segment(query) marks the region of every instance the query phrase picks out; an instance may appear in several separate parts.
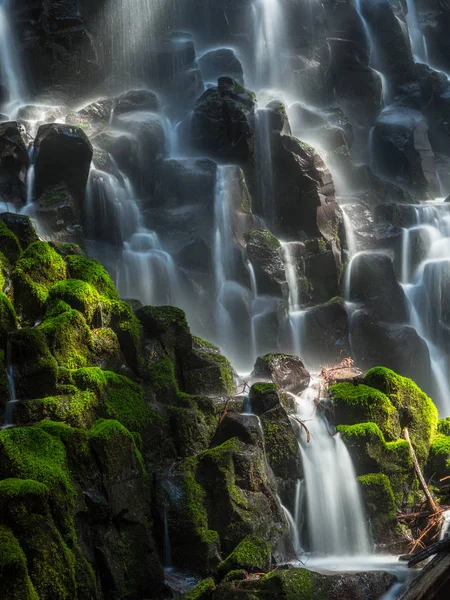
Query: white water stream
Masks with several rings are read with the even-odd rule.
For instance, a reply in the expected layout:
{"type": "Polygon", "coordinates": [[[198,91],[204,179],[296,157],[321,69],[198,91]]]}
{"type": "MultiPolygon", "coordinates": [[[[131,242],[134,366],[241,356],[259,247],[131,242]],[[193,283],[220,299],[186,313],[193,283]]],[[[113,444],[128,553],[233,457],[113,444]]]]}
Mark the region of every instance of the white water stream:
{"type": "Polygon", "coordinates": [[[6,104],[7,110],[14,111],[24,96],[24,90],[25,84],[20,63],[18,59],[19,53],[11,27],[8,15],[8,0],[0,2],[0,70],[1,76],[0,83],[6,88],[9,98],[6,104]]]}

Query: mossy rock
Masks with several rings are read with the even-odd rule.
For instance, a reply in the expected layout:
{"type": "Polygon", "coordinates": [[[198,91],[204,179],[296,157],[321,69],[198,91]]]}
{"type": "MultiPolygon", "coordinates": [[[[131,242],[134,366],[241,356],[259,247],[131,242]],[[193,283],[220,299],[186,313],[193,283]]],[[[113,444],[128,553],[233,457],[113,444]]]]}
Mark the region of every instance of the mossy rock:
{"type": "Polygon", "coordinates": [[[0,585],[4,598],[10,600],[40,600],[38,595],[32,584],[28,574],[27,559],[17,539],[9,528],[0,524],[0,585]]]}
{"type": "Polygon", "coordinates": [[[1,251],[0,254],[0,291],[4,289],[5,287],[5,282],[6,282],[9,275],[10,267],[9,263],[7,259],[1,251]]]}
{"type": "Polygon", "coordinates": [[[143,343],[143,329],[141,323],[135,314],[130,303],[123,301],[113,303],[110,326],[117,335],[122,353],[131,369],[136,373],[143,374],[144,368],[143,343]]]}
{"type": "Polygon", "coordinates": [[[377,424],[368,422],[355,425],[339,425],[338,429],[351,454],[358,475],[381,473],[389,477],[398,507],[401,506],[410,493],[415,477],[412,459],[410,454],[409,445],[406,440],[401,440],[386,442],[385,438],[377,424]]]}
{"type": "Polygon", "coordinates": [[[74,255],[82,257],[86,257],[84,251],[78,244],[72,243],[62,242],[58,242],[50,241],[49,243],[55,250],[58,254],[64,258],[66,258],[71,255],[74,255]]]}
{"type": "Polygon", "coordinates": [[[372,387],[365,385],[355,385],[352,383],[339,383],[329,388],[330,393],[333,400],[334,414],[334,420],[337,424],[348,425],[352,425],[364,422],[373,422],[377,424],[387,440],[393,440],[398,439],[401,435],[401,430],[398,413],[388,397],[382,392],[372,387]]]}
{"type": "Polygon", "coordinates": [[[231,364],[227,358],[221,354],[220,349],[216,346],[198,337],[193,337],[192,351],[193,355],[186,366],[185,360],[184,371],[185,392],[193,394],[204,394],[229,395],[235,393],[235,373],[231,364]]]}
{"type": "Polygon", "coordinates": [[[450,436],[438,434],[435,438],[431,446],[430,452],[426,468],[427,475],[437,482],[441,479],[450,475],[450,436]]]}
{"type": "Polygon", "coordinates": [[[17,330],[10,335],[11,347],[11,357],[12,363],[15,367],[15,380],[17,397],[23,400],[36,397],[40,393],[43,397],[55,394],[58,370],[58,366],[48,347],[44,333],[38,329],[30,329],[26,328],[17,330]]]}
{"type": "Polygon", "coordinates": [[[17,319],[15,311],[13,306],[11,302],[4,292],[0,292],[0,344],[5,347],[8,332],[17,329],[17,319]]]}
{"type": "Polygon", "coordinates": [[[69,279],[70,280],[61,281],[55,284],[49,291],[49,301],[60,300],[64,302],[74,309],[82,313],[88,323],[92,323],[96,311],[98,310],[101,300],[100,296],[95,287],[88,283],[81,280],[69,279]]]}
{"type": "Polygon", "coordinates": [[[208,600],[212,598],[212,595],[215,588],[215,583],[212,578],[208,578],[203,580],[186,593],[182,594],[180,598],[183,600],[208,600]]]}
{"type": "Polygon", "coordinates": [[[214,400],[207,397],[191,396],[182,393],[177,395],[176,400],[176,406],[169,406],[167,411],[169,416],[169,424],[172,434],[173,439],[179,455],[184,457],[199,453],[208,448],[219,423],[220,415],[214,400]]]}
{"type": "Polygon", "coordinates": [[[67,269],[69,276],[74,279],[81,280],[92,285],[97,291],[101,295],[113,300],[118,300],[118,293],[109,275],[103,266],[97,261],[83,257],[78,254],[66,256],[67,269]]]}
{"type": "Polygon", "coordinates": [[[280,405],[280,399],[278,386],[273,383],[254,383],[250,389],[249,398],[251,407],[255,414],[260,415],[271,409],[280,405]]]}
{"type": "Polygon", "coordinates": [[[138,310],[136,314],[143,326],[146,337],[156,337],[161,343],[164,350],[174,364],[178,372],[178,363],[186,352],[190,352],[192,348],[192,338],[185,314],[181,309],[170,306],[159,306],[157,307],[147,306],[138,310]]]}
{"type": "Polygon", "coordinates": [[[450,436],[450,417],[446,417],[448,418],[440,419],[438,422],[438,433],[439,433],[446,436],[450,436]]]}
{"type": "Polygon", "coordinates": [[[134,431],[143,429],[153,422],[153,414],[145,398],[143,388],[126,377],[110,371],[104,371],[99,368],[91,367],[77,370],[73,372],[73,379],[79,389],[85,391],[94,392],[101,401],[98,411],[98,415],[117,420],[126,427],[134,431]]]}
{"type": "Polygon", "coordinates": [[[364,381],[366,385],[377,389],[387,395],[398,412],[401,428],[408,427],[411,440],[418,458],[422,463],[426,460],[432,442],[437,431],[438,415],[437,409],[430,398],[411,380],[383,367],[375,367],[367,372],[364,381]]]}
{"type": "Polygon", "coordinates": [[[21,251],[21,247],[19,241],[17,237],[7,226],[1,219],[0,221],[0,247],[3,254],[7,260],[13,263],[19,258],[21,251]]]}
{"type": "Polygon", "coordinates": [[[21,255],[15,266],[12,276],[16,309],[24,321],[32,323],[42,314],[51,287],[58,281],[66,278],[66,266],[64,261],[47,242],[34,242],[21,255]]]}
{"type": "Polygon", "coordinates": [[[109,475],[113,478],[118,471],[126,472],[130,469],[140,470],[145,478],[146,471],[143,459],[141,453],[136,444],[135,437],[120,422],[110,419],[99,419],[89,432],[90,443],[94,446],[95,450],[102,454],[102,462],[104,469],[109,471],[109,475]],[[131,457],[134,464],[122,464],[124,460],[128,461],[131,457]],[[131,452],[124,452],[123,448],[128,445],[131,452]]]}
{"type": "Polygon", "coordinates": [[[92,364],[106,370],[121,371],[125,361],[121,353],[120,343],[116,334],[111,328],[102,327],[92,331],[93,339],[93,349],[92,364]]]}
{"type": "Polygon", "coordinates": [[[86,428],[91,426],[95,421],[100,411],[98,399],[94,393],[74,389],[73,393],[63,395],[23,401],[17,408],[17,419],[19,423],[23,423],[38,422],[44,420],[61,421],[73,427],[81,427],[86,428]]]}
{"type": "Polygon", "coordinates": [[[17,238],[22,249],[26,249],[31,244],[38,241],[38,237],[36,233],[31,220],[28,216],[16,213],[0,213],[0,219],[17,238]]]}
{"type": "Polygon", "coordinates": [[[361,486],[364,500],[368,515],[371,521],[372,530],[375,535],[379,535],[385,526],[395,523],[397,507],[395,498],[391,483],[389,479],[384,473],[362,475],[358,479],[361,486]]]}
{"type": "Polygon", "coordinates": [[[242,569],[248,572],[266,572],[270,570],[271,560],[271,545],[263,539],[253,535],[249,535],[244,538],[233,551],[218,567],[219,572],[223,575],[232,570],[238,569],[242,569]]]}
{"type": "Polygon", "coordinates": [[[251,229],[247,234],[247,242],[255,243],[257,245],[264,245],[269,247],[275,250],[281,249],[281,244],[279,240],[267,229],[251,229]]]}
{"type": "Polygon", "coordinates": [[[288,479],[297,480],[301,477],[302,473],[301,468],[301,460],[299,450],[298,441],[295,434],[288,416],[282,406],[278,405],[262,414],[260,418],[264,434],[264,442],[267,459],[276,477],[286,480],[288,479]]]}
{"type": "Polygon", "coordinates": [[[87,324],[85,319],[81,313],[74,309],[70,309],[55,316],[46,317],[38,328],[46,337],[48,345],[59,364],[72,369],[83,367],[89,364],[93,347],[93,342],[92,333],[87,324]]]}

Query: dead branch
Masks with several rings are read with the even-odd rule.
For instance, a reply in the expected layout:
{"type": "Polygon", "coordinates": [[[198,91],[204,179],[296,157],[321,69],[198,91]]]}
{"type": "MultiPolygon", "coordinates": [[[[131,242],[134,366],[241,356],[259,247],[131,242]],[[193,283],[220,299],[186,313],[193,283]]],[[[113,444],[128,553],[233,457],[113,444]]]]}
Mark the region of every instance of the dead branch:
{"type": "Polygon", "coordinates": [[[299,423],[302,429],[303,428],[304,429],[307,437],[307,443],[309,443],[311,439],[311,434],[309,430],[306,426],[304,421],[303,421],[298,417],[294,415],[292,417],[295,421],[299,423]]]}
{"type": "Polygon", "coordinates": [[[432,495],[426,483],[424,478],[418,461],[413,447],[410,439],[409,432],[406,427],[403,431],[404,438],[405,438],[409,445],[410,452],[413,462],[415,471],[426,497],[432,513],[439,513],[439,508],[432,495]]]}
{"type": "Polygon", "coordinates": [[[450,479],[450,475],[449,475],[445,477],[440,479],[440,482],[450,479]]]}
{"type": "Polygon", "coordinates": [[[432,555],[443,552],[448,553],[450,552],[450,538],[445,538],[445,539],[432,544],[427,548],[419,552],[412,556],[408,563],[408,567],[410,568],[416,565],[432,555]]]}

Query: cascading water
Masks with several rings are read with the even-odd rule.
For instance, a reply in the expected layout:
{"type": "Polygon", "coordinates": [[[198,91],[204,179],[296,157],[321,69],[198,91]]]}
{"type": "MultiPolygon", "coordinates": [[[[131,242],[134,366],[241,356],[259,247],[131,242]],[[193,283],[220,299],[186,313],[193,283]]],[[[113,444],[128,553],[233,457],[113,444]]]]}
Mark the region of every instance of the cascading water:
{"type": "Polygon", "coordinates": [[[24,82],[20,65],[17,58],[19,54],[11,28],[8,14],[9,6],[8,0],[0,2],[0,67],[1,79],[0,83],[4,85],[9,96],[9,101],[6,103],[8,110],[14,110],[18,105],[24,96],[24,82]]]}
{"type": "Polygon", "coordinates": [[[286,277],[289,289],[289,321],[292,339],[292,350],[295,355],[302,356],[302,342],[301,344],[303,323],[306,311],[301,309],[297,259],[295,252],[296,242],[282,243],[283,259],[285,267],[286,277]]]}
{"type": "Polygon", "coordinates": [[[354,555],[368,555],[371,550],[371,544],[355,472],[349,453],[340,435],[330,431],[329,425],[317,410],[316,401],[320,401],[320,381],[313,381],[309,388],[295,398],[298,418],[306,422],[311,438],[309,442],[298,421],[291,419],[296,428],[305,476],[307,523],[309,538],[309,550],[314,553],[337,556],[354,555]]]}
{"type": "Polygon", "coordinates": [[[6,375],[7,379],[10,398],[5,407],[4,420],[3,424],[2,429],[11,428],[14,424],[14,409],[18,402],[16,394],[16,390],[14,376],[14,371],[11,358],[11,342],[8,338],[7,344],[6,359],[6,375]]]}
{"type": "Polygon", "coordinates": [[[29,165],[27,173],[26,186],[27,194],[26,203],[26,207],[31,206],[34,199],[35,187],[35,150],[34,143],[31,143],[29,147],[28,153],[29,157],[29,165]]]}
{"type": "Polygon", "coordinates": [[[281,50],[284,42],[283,35],[283,16],[279,0],[259,0],[255,5],[254,15],[256,48],[255,46],[256,74],[256,86],[260,89],[268,85],[272,87],[277,87],[281,83],[281,61],[282,57],[281,50]]]}
{"type": "Polygon", "coordinates": [[[450,415],[450,385],[445,355],[447,322],[447,311],[445,303],[448,296],[450,276],[450,209],[446,203],[436,202],[413,207],[416,217],[416,224],[403,230],[401,249],[401,278],[404,290],[411,304],[411,324],[428,345],[436,390],[435,401],[442,417],[450,415]],[[419,239],[425,251],[413,265],[411,257],[417,256],[415,250],[419,239]]]}

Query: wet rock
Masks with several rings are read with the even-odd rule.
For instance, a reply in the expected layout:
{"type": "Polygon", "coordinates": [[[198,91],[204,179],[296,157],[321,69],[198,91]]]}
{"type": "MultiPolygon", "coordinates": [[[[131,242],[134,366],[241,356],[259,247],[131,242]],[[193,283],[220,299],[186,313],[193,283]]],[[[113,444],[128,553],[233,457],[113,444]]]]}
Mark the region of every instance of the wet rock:
{"type": "Polygon", "coordinates": [[[332,250],[323,243],[323,240],[318,240],[319,244],[316,247],[315,240],[307,240],[306,244],[307,252],[304,258],[306,282],[303,296],[307,303],[318,304],[326,302],[338,294],[340,273],[340,253],[338,256],[338,263],[332,250]]]}
{"type": "Polygon", "coordinates": [[[27,169],[29,164],[29,159],[26,147],[23,128],[16,122],[0,123],[0,194],[3,201],[17,203],[19,206],[26,198],[25,182],[27,169]]]}
{"type": "Polygon", "coordinates": [[[385,224],[395,227],[408,228],[417,224],[417,210],[414,206],[410,205],[391,203],[381,203],[375,208],[374,213],[375,222],[380,225],[385,224]]]}
{"type": "Polygon", "coordinates": [[[332,365],[338,363],[343,359],[352,355],[349,340],[349,328],[348,317],[343,300],[336,297],[327,303],[308,310],[305,314],[301,330],[302,342],[304,348],[303,357],[308,364],[317,365],[332,365]]]}
{"type": "Polygon", "coordinates": [[[407,191],[419,200],[434,199],[436,195],[437,181],[433,152],[428,137],[428,127],[425,119],[418,111],[400,106],[393,106],[384,110],[377,120],[373,131],[372,148],[376,173],[387,180],[394,183],[407,191]]]}
{"type": "Polygon", "coordinates": [[[267,104],[265,110],[270,112],[269,113],[268,117],[270,129],[276,131],[284,133],[288,135],[291,135],[291,130],[285,104],[279,100],[273,100],[267,104]]]}
{"type": "Polygon", "coordinates": [[[375,47],[376,65],[379,71],[385,74],[393,89],[400,85],[414,80],[414,61],[411,48],[409,33],[406,23],[405,8],[401,3],[381,2],[370,0],[362,0],[362,14],[366,21],[375,41],[375,47]]]}
{"type": "Polygon", "coordinates": [[[36,158],[35,165],[35,183],[36,197],[39,198],[45,191],[54,186],[64,186],[74,197],[81,208],[84,200],[88,176],[93,153],[92,146],[83,130],[75,126],[54,123],[43,125],[39,128],[35,141],[36,158]]]}
{"type": "Polygon", "coordinates": [[[412,327],[405,325],[394,325],[378,322],[365,311],[358,311],[352,316],[351,328],[352,347],[356,364],[365,370],[378,365],[387,367],[404,376],[413,378],[423,390],[430,390],[432,386],[430,380],[431,366],[428,348],[425,342],[412,327]]]}
{"type": "Polygon", "coordinates": [[[221,422],[218,427],[211,443],[212,447],[220,445],[230,439],[235,438],[246,444],[258,445],[263,448],[263,443],[262,430],[257,416],[233,412],[230,411],[221,422]]]}
{"type": "Polygon", "coordinates": [[[252,375],[254,377],[271,379],[275,383],[283,390],[298,393],[307,388],[310,380],[310,376],[303,363],[299,357],[277,353],[271,353],[257,358],[252,375]]]}
{"type": "Polygon", "coordinates": [[[188,359],[186,358],[183,372],[185,384],[185,389],[187,393],[211,395],[229,394],[235,392],[235,381],[237,381],[237,376],[228,360],[220,353],[220,349],[213,345],[194,336],[192,348],[192,356],[188,359]]]}
{"type": "Polygon", "coordinates": [[[250,160],[253,154],[254,136],[250,121],[255,109],[256,103],[254,95],[240,86],[228,77],[221,77],[218,81],[218,86],[207,90],[197,101],[192,118],[189,124],[190,129],[189,134],[192,145],[200,151],[229,162],[237,161],[244,162],[250,160]]]}
{"type": "Polygon", "coordinates": [[[38,241],[38,237],[31,222],[29,217],[15,213],[0,213],[0,219],[6,226],[17,238],[23,251],[32,243],[38,241]]]}
{"type": "Polygon", "coordinates": [[[426,65],[419,64],[415,66],[419,81],[421,97],[421,108],[427,119],[428,127],[428,134],[433,151],[449,155],[449,150],[450,128],[449,122],[450,114],[450,86],[444,73],[432,70],[426,65]]]}
{"type": "Polygon", "coordinates": [[[155,196],[152,204],[168,209],[175,209],[194,204],[200,204],[208,214],[212,215],[214,211],[214,202],[217,171],[217,164],[211,160],[205,159],[166,159],[159,164],[156,173],[155,196]]]}
{"type": "Polygon", "coordinates": [[[232,78],[243,87],[244,83],[244,75],[241,63],[232,49],[226,48],[221,48],[207,52],[200,57],[197,61],[204,80],[207,82],[215,82],[219,78],[224,76],[232,78]]]}
{"type": "MultiPolygon", "coordinates": [[[[334,200],[334,186],[331,174],[322,159],[313,147],[290,136],[273,134],[272,139],[273,196],[271,201],[274,207],[275,217],[275,230],[290,238],[298,239],[303,234],[314,237],[320,235],[317,220],[317,215],[319,207],[334,200]]],[[[263,216],[264,211],[259,210],[263,216]]]]}
{"type": "Polygon", "coordinates": [[[81,128],[86,134],[90,135],[99,129],[106,127],[110,121],[115,100],[104,98],[89,104],[83,108],[75,112],[69,112],[64,119],[67,124],[81,128]]]}
{"type": "Polygon", "coordinates": [[[286,280],[285,268],[281,256],[281,245],[278,239],[273,236],[269,230],[258,229],[254,229],[249,231],[246,237],[247,241],[246,249],[250,260],[254,268],[257,282],[258,293],[261,295],[268,295],[282,297],[287,297],[288,292],[288,288],[286,280]]]}
{"type": "Polygon", "coordinates": [[[142,89],[140,90],[129,90],[117,98],[116,99],[114,105],[114,115],[118,116],[122,114],[141,110],[143,111],[158,112],[160,107],[158,96],[153,91],[142,89]]]}
{"type": "Polygon", "coordinates": [[[99,148],[112,157],[120,170],[124,173],[133,181],[139,181],[139,145],[137,140],[132,135],[125,132],[119,132],[110,130],[106,130],[92,137],[91,141],[95,148],[99,148]]]}
{"type": "Polygon", "coordinates": [[[363,302],[377,319],[392,323],[406,323],[409,318],[409,306],[403,289],[396,279],[392,261],[389,256],[382,254],[361,253],[354,257],[351,264],[350,300],[354,302],[363,302]]]}

